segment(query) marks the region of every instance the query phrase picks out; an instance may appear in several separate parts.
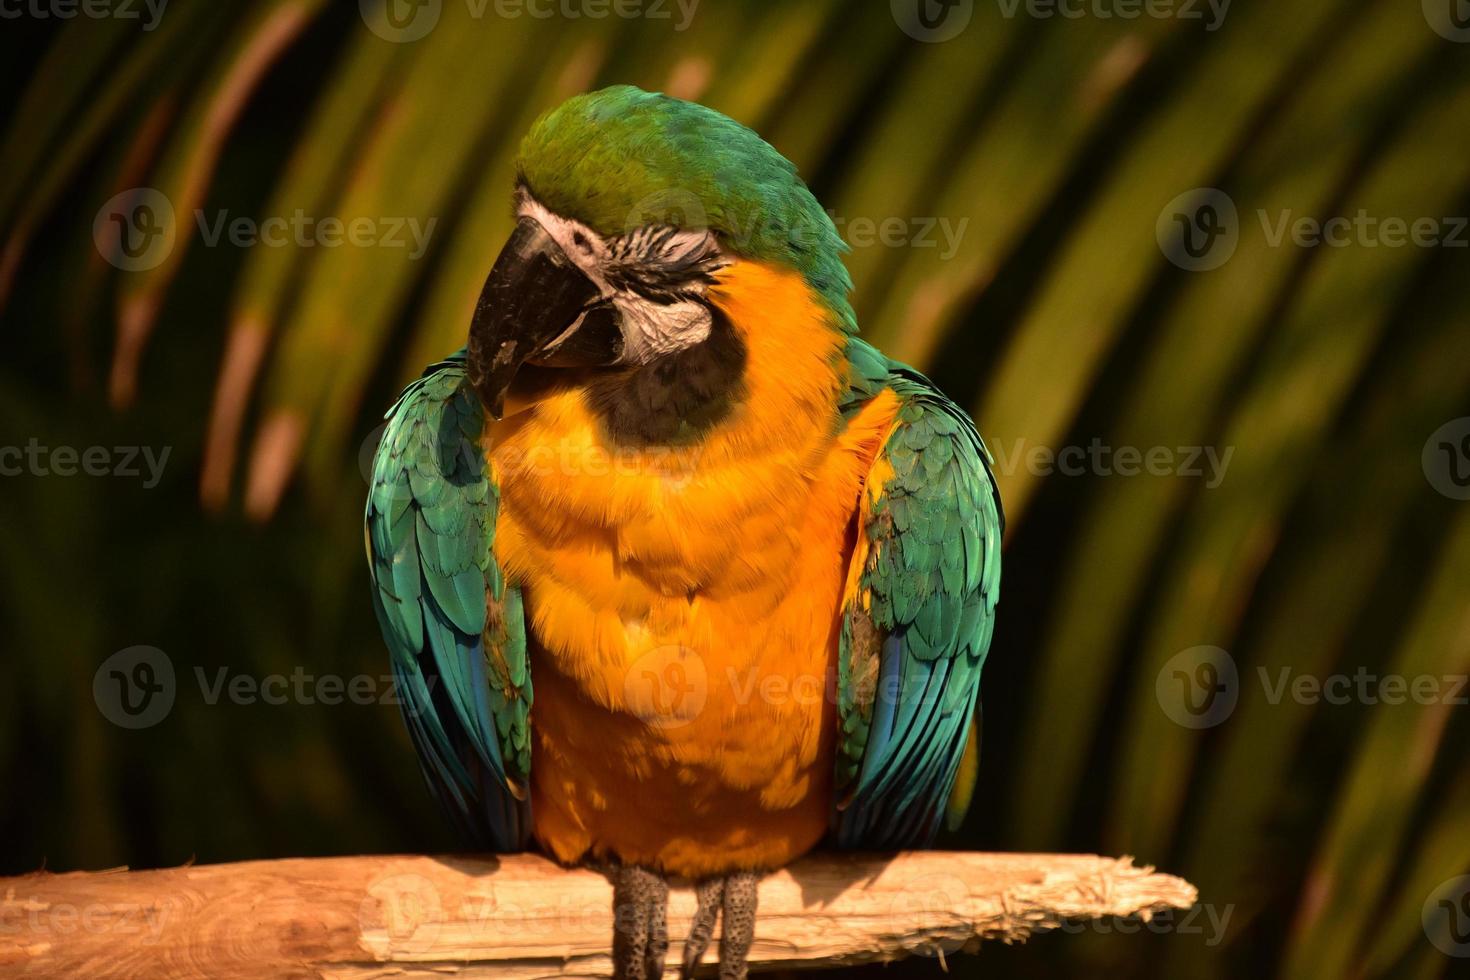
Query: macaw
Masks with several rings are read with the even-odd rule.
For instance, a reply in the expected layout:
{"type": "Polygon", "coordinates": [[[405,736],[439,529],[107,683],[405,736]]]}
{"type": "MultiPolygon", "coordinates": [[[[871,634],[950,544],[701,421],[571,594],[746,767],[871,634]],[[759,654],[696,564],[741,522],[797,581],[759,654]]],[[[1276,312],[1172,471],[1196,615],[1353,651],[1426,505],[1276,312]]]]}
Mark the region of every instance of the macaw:
{"type": "Polygon", "coordinates": [[[819,845],[882,850],[923,846],[965,814],[975,783],[977,694],[998,603],[1003,516],[986,449],[971,420],[918,371],[890,359],[858,337],[839,233],[791,164],[752,130],[695,103],[622,85],[574,97],[540,118],[522,142],[514,200],[516,226],[485,280],[463,349],[428,368],[387,413],[365,514],[374,603],[427,784],[474,845],[504,853],[538,845],[558,861],[608,867],[614,886],[614,975],[660,977],[667,954],[667,876],[694,881],[698,910],[681,958],[684,977],[696,968],[721,917],[721,976],[743,977],[754,931],[757,878],[819,845]]]}

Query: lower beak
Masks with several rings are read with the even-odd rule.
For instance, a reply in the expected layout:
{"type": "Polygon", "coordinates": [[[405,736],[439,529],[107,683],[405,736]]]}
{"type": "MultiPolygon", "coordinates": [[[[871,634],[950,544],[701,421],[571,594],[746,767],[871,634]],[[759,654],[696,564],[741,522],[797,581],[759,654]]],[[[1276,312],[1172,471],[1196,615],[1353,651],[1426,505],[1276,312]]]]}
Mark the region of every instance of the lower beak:
{"type": "Polygon", "coordinates": [[[575,265],[540,223],[523,216],[498,257],[483,286],[470,327],[467,349],[468,377],[494,418],[502,418],[506,393],[524,364],[563,346],[588,311],[596,307],[601,295],[595,283],[575,265]]]}

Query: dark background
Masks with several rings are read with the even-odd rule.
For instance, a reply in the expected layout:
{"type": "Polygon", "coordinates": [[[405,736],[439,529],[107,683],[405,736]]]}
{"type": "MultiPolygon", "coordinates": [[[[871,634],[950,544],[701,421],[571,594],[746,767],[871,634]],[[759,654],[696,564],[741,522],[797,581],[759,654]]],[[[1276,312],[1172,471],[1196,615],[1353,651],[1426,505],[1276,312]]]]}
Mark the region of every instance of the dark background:
{"type": "MultiPolygon", "coordinates": [[[[1452,219],[1470,213],[1470,52],[1445,3],[1234,0],[1223,18],[1101,16],[1129,6],[1099,1],[1075,17],[981,0],[948,10],[951,39],[922,40],[903,4],[701,0],[684,31],[677,5],[664,17],[468,16],[462,0],[445,0],[435,29],[402,44],[374,35],[355,3],[172,0],[158,23],[21,14],[0,23],[3,83],[0,447],[107,447],[112,473],[64,476],[29,463],[0,479],[0,873],[370,852],[444,852],[456,845],[425,794],[395,706],[208,696],[218,677],[367,677],[376,696],[387,669],[362,561],[363,464],[383,409],[423,364],[459,345],[479,283],[508,227],[514,146],[534,115],[573,92],[623,80],[703,101],[753,126],[796,162],[847,238],[864,334],[931,373],[974,416],[996,454],[1010,521],[1001,616],[985,678],[985,742],[975,808],[950,847],[1129,854],[1198,883],[1209,916],[1129,936],[1104,926],[948,960],[952,973],[998,976],[1440,976],[1469,951],[1420,914],[1470,869],[1470,721],[1453,695],[1470,664],[1470,513],[1451,467],[1469,468],[1470,367],[1469,234],[1452,219]],[[292,215],[436,219],[429,249],[208,246],[192,217],[292,215]],[[122,269],[93,224],[113,194],[139,186],[160,192],[176,211],[173,251],[152,269],[122,269]],[[114,724],[103,661],[138,645],[174,671],[173,704],[141,729],[114,724]],[[1277,222],[1359,215],[1434,220],[1441,244],[1386,244],[1358,222],[1332,245],[1271,239],[1277,222]],[[1063,473],[1032,453],[1104,447],[1158,450],[1160,473],[1129,474],[1095,456],[1063,473]],[[1279,679],[1359,676],[1339,699],[1274,693],[1279,679]],[[128,446],[169,453],[157,486],[119,471],[128,446]],[[1198,262],[1181,250],[1174,215],[1225,232],[1198,262]],[[1387,704],[1381,679],[1433,679],[1435,696],[1387,704]],[[1205,448],[1230,461],[1217,481],[1186,465],[1205,448]]],[[[935,976],[935,959],[896,969],[935,976]]]]}

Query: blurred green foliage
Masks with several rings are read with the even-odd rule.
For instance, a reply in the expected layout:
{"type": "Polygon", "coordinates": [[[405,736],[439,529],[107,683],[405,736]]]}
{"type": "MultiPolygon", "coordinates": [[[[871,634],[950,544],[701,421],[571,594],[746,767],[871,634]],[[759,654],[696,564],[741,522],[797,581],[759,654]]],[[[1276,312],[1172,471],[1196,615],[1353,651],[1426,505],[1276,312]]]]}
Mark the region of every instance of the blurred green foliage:
{"type": "Polygon", "coordinates": [[[1427,941],[1420,910],[1439,883],[1470,870],[1470,721],[1457,704],[1277,696],[1279,676],[1454,677],[1470,669],[1470,505],[1438,491],[1421,462],[1431,432],[1470,410],[1470,249],[1387,244],[1354,225],[1345,244],[1302,245],[1272,230],[1303,218],[1434,219],[1470,213],[1470,49],[1432,3],[1235,0],[1224,9],[1180,4],[1200,18],[1099,15],[1142,5],[1032,5],[980,0],[950,9],[971,19],[951,40],[923,41],[900,29],[903,4],[705,0],[635,8],[668,16],[565,16],[566,5],[428,4],[434,28],[413,40],[376,5],[303,0],[173,0],[151,30],[124,18],[7,19],[3,43],[10,104],[0,153],[1,447],[167,447],[163,478],[57,476],[55,462],[0,478],[0,625],[8,669],[0,693],[0,872],[373,851],[437,851],[455,846],[424,793],[394,707],[290,695],[283,705],[210,693],[221,679],[386,674],[361,553],[362,465],[381,411],[421,365],[459,346],[483,275],[507,232],[516,141],[537,113],[578,90],[624,81],[702,101],[753,126],[796,162],[849,241],[860,324],[889,354],[916,362],[973,412],[998,457],[1010,526],[1000,626],[986,674],[985,746],[976,806],[955,847],[1126,852],[1196,881],[1209,914],[1152,931],[1094,928],[949,962],[962,975],[1435,977],[1453,962],[1427,941]],[[287,218],[433,221],[427,248],[208,245],[217,218],[287,218]],[[93,677],[110,654],[141,643],[165,651],[178,678],[174,708],[158,725],[131,731],[108,722],[93,696],[93,677]],[[174,210],[166,257],[146,268],[116,269],[103,202],[136,186],[157,190],[174,210]],[[1184,269],[1165,256],[1176,201],[1202,187],[1234,206],[1238,242],[1218,268],[1184,269]],[[1206,728],[1180,725],[1173,667],[1202,645],[1229,651],[1235,708],[1206,728]],[[1217,474],[1121,474],[1122,456],[1067,474],[1033,453],[1096,445],[1228,458],[1217,474]]]}

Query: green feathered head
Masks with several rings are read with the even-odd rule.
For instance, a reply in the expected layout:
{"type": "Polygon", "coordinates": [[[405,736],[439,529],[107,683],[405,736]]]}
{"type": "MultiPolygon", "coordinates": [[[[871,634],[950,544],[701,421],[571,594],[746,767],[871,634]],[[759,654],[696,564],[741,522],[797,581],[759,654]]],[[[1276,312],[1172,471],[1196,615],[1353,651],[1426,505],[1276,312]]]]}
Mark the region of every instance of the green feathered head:
{"type": "Polygon", "coordinates": [[[786,266],[800,272],[833,312],[839,326],[851,332],[856,324],[847,296],[852,283],[839,255],[846,249],[831,220],[796,172],[795,166],[750,129],[709,108],[624,84],[577,96],[540,117],[522,143],[519,165],[523,182],[532,195],[549,210],[587,225],[605,238],[629,235],[650,224],[714,231],[724,250],[745,258],[786,266]]]}

